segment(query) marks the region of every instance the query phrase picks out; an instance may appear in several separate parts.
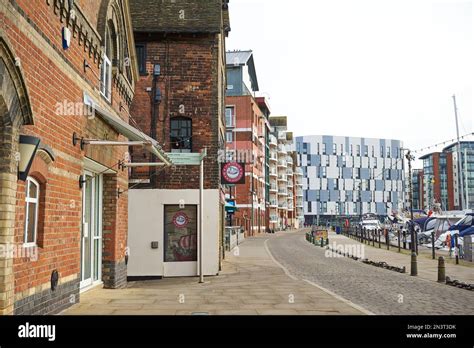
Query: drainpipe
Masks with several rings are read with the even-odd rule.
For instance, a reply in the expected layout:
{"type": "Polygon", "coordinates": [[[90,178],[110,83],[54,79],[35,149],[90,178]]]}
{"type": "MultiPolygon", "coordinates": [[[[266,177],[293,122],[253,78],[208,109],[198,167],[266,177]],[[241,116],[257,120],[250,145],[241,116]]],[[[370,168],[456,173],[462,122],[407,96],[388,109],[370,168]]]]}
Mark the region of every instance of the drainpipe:
{"type": "MultiPolygon", "coordinates": [[[[161,103],[161,94],[157,88],[157,84],[158,78],[160,74],[159,70],[159,65],[155,64],[154,66],[152,91],[151,108],[150,137],[155,140],[157,140],[157,133],[156,131],[157,127],[157,123],[160,101],[161,103]]],[[[150,168],[150,184],[154,189],[156,185],[156,168],[150,168]]],[[[151,162],[156,162],[157,157],[153,153],[151,157],[151,162]]]]}

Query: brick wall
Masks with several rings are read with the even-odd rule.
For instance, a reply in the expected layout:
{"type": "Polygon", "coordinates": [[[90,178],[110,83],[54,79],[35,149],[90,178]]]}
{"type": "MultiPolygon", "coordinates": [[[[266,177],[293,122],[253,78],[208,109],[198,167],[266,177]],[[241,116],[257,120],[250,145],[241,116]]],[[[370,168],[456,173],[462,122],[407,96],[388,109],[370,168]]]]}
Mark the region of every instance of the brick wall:
{"type": "MultiPolygon", "coordinates": [[[[37,156],[31,174],[41,182],[43,197],[41,222],[38,234],[39,257],[37,261],[26,258],[17,258],[13,260],[15,308],[19,308],[28,302],[29,311],[15,310],[24,313],[41,313],[40,308],[31,307],[30,297],[32,293],[43,293],[45,285],[49,284],[52,270],[58,269],[61,280],[66,279],[75,284],[80,272],[80,256],[82,193],[78,184],[79,177],[83,172],[83,158],[86,156],[106,166],[114,167],[128,149],[124,147],[99,147],[87,146],[84,151],[72,145],[72,132],[87,138],[125,140],[97,117],[89,118],[74,111],[58,113],[58,103],[81,103],[84,90],[101,103],[103,108],[128,121],[128,106],[131,100],[130,90],[133,86],[124,86],[123,76],[115,70],[111,104],[99,94],[100,37],[95,34],[99,8],[86,0],[76,2],[79,6],[84,5],[84,13],[91,23],[87,23],[78,13],[78,21],[68,24],[74,32],[69,50],[62,50],[61,28],[67,23],[65,10],[54,6],[57,2],[49,1],[10,0],[0,3],[0,13],[3,29],[13,52],[18,60],[27,89],[35,125],[22,126],[19,130],[22,134],[30,134],[41,138],[42,142],[50,146],[55,154],[55,162],[47,163],[37,156]],[[83,66],[84,58],[91,66],[84,73],[83,66]]],[[[113,205],[112,214],[104,214],[104,261],[120,265],[114,268],[104,264],[104,269],[113,270],[111,274],[104,271],[104,277],[123,278],[123,268],[127,231],[127,194],[117,198],[117,187],[123,191],[128,188],[127,172],[118,171],[117,175],[112,175],[113,188],[104,191],[104,203],[113,205]],[[119,269],[119,276],[112,273],[119,269]]],[[[13,242],[20,246],[23,242],[25,211],[25,188],[23,182],[14,182],[11,188],[18,185],[14,196],[16,203],[13,242]]],[[[3,278],[0,270],[0,293],[3,287],[9,287],[7,279],[3,278]]],[[[2,177],[2,187],[12,178],[2,177]]],[[[59,307],[66,304],[62,299],[57,301],[59,307]]],[[[41,311],[53,311],[49,302],[48,308],[41,311]]],[[[106,285],[122,283],[105,281],[106,285]]],[[[5,155],[0,152],[0,163],[5,155]]],[[[38,306],[47,306],[38,300],[38,306]]],[[[2,137],[6,136],[6,131],[2,129],[2,137]]],[[[54,301],[53,296],[45,302],[54,301]]],[[[5,304],[0,303],[0,311],[5,304]]]]}
{"type": "MultiPolygon", "coordinates": [[[[152,73],[154,64],[161,64],[161,75],[157,82],[162,94],[162,101],[158,108],[158,118],[155,137],[167,153],[171,151],[170,138],[170,118],[182,116],[192,119],[192,152],[199,152],[206,146],[208,153],[205,163],[205,189],[220,189],[218,154],[219,145],[218,140],[218,120],[219,114],[217,70],[219,43],[216,35],[169,35],[165,37],[154,35],[150,37],[136,34],[135,43],[146,43],[146,65],[148,75],[140,77],[130,113],[144,133],[151,134],[150,128],[152,111],[149,92],[145,88],[154,86],[152,73]]],[[[199,166],[178,166],[163,171],[156,175],[157,181],[155,188],[168,189],[197,189],[199,185],[199,166]]],[[[134,162],[150,161],[151,157],[141,150],[133,149],[132,157],[134,162]]],[[[132,178],[137,179],[144,179],[148,178],[153,169],[139,169],[133,171],[132,178]]],[[[151,185],[142,185],[143,188],[151,185]]]]}

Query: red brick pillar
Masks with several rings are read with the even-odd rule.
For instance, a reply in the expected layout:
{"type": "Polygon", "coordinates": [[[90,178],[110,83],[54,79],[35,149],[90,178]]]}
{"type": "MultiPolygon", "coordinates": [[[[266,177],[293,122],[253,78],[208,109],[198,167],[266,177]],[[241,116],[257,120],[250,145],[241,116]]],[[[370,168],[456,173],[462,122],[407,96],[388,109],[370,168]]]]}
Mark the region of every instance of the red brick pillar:
{"type": "Polygon", "coordinates": [[[125,256],[127,244],[128,214],[128,196],[126,193],[118,195],[119,190],[126,191],[125,180],[121,180],[116,173],[111,175],[104,175],[103,210],[103,255],[102,260],[103,264],[102,271],[102,277],[105,288],[121,288],[126,286],[127,280],[127,272],[125,260],[125,256]]]}

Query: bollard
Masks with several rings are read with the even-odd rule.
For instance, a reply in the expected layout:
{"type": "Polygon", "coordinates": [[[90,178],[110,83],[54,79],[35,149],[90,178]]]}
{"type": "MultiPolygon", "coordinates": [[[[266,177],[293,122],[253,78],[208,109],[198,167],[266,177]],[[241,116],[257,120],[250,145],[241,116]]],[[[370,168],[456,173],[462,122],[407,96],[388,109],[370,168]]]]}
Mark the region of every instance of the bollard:
{"type": "Polygon", "coordinates": [[[406,231],[403,231],[403,249],[406,250],[406,231]]]}
{"type": "Polygon", "coordinates": [[[320,242],[321,247],[324,247],[324,239],[325,238],[321,237],[320,242]]]}
{"type": "Polygon", "coordinates": [[[411,276],[417,276],[417,257],[416,252],[412,252],[411,257],[411,276]]]}
{"type": "Polygon", "coordinates": [[[401,246],[400,235],[400,231],[399,229],[397,233],[398,241],[398,251],[400,254],[401,250],[401,246]]]}
{"type": "Polygon", "coordinates": [[[378,238],[378,247],[381,248],[381,234],[379,229],[377,230],[378,238]]]}
{"type": "Polygon", "coordinates": [[[329,245],[329,238],[326,238],[326,245],[329,245]]]}
{"type": "Polygon", "coordinates": [[[438,260],[438,282],[443,283],[446,281],[445,264],[445,262],[444,257],[440,256],[438,260]]]}
{"type": "Polygon", "coordinates": [[[386,242],[387,250],[389,250],[390,244],[388,229],[384,228],[386,229],[384,230],[386,242]]]}
{"type": "Polygon", "coordinates": [[[434,231],[432,232],[431,233],[432,249],[432,259],[435,260],[435,248],[434,244],[435,240],[434,239],[435,235],[434,231]]]}

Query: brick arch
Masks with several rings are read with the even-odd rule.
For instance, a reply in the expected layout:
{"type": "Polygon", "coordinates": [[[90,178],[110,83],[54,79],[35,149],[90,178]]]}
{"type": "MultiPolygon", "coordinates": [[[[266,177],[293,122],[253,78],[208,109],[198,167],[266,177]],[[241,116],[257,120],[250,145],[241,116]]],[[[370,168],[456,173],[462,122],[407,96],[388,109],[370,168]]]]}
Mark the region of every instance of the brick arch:
{"type": "Polygon", "coordinates": [[[18,127],[22,125],[33,125],[33,115],[26,85],[21,69],[21,62],[14,53],[11,48],[3,31],[0,31],[0,94],[0,122],[3,127],[10,126],[18,127]]]}
{"type": "MultiPolygon", "coordinates": [[[[33,116],[26,85],[21,69],[21,62],[14,53],[4,31],[0,27],[0,180],[3,192],[0,196],[0,210],[3,214],[3,222],[0,228],[0,239],[2,244],[13,244],[16,206],[17,178],[17,161],[15,155],[18,151],[20,126],[33,124],[33,116]]],[[[13,313],[14,291],[13,261],[0,263],[0,274],[6,275],[0,282],[0,315],[13,313]]]]}
{"type": "Polygon", "coordinates": [[[125,43],[121,34],[125,32],[123,13],[121,10],[121,6],[117,0],[101,0],[97,30],[102,35],[102,46],[104,45],[106,28],[112,29],[113,48],[115,56],[112,58],[115,60],[112,65],[121,67],[122,63],[125,43]]]}

